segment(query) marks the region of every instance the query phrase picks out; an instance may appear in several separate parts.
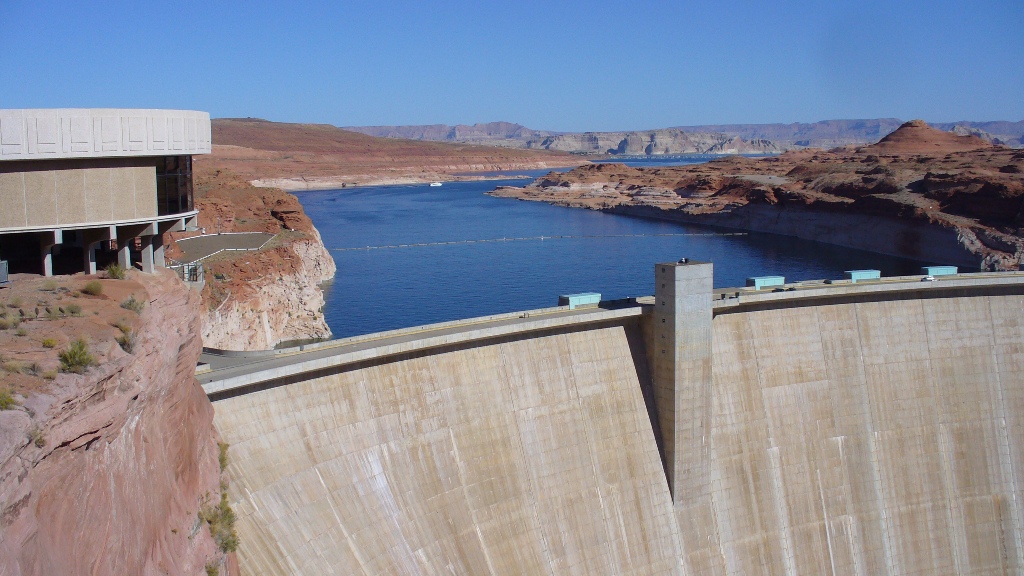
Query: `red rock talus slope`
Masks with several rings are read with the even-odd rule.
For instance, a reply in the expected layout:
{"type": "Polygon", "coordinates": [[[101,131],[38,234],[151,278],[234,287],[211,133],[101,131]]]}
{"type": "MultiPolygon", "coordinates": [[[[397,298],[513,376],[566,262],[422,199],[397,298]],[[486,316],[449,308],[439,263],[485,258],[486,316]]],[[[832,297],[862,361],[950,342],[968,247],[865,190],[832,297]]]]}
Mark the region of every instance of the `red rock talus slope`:
{"type": "Polygon", "coordinates": [[[630,168],[620,165],[584,166],[564,174],[552,173],[523,188],[499,188],[494,195],[587,208],[631,213],[652,217],[778,233],[880,252],[989,269],[1014,268],[1024,255],[1024,151],[991,145],[978,138],[937,131],[920,121],[909,122],[873,146],[796,151],[765,159],[729,158],[695,166],[660,168],[630,168]]]}
{"type": "MultiPolygon", "coordinates": [[[[335,276],[335,263],[323,245],[319,234],[296,197],[277,189],[254,187],[242,178],[224,171],[206,172],[204,168],[197,168],[195,178],[199,225],[209,234],[221,232],[267,232],[277,235],[264,248],[254,252],[225,252],[205,260],[206,282],[203,292],[202,338],[205,347],[238,350],[270,349],[282,341],[330,337],[331,333],[322,314],[324,299],[319,284],[335,276]]],[[[171,258],[180,257],[180,251],[173,247],[167,252],[171,258]]],[[[192,234],[175,234],[179,237],[192,234]]]]}
{"type": "Polygon", "coordinates": [[[260,185],[290,189],[336,188],[345,185],[362,185],[429,181],[454,179],[456,174],[505,170],[540,169],[579,165],[585,161],[565,153],[521,150],[468,145],[379,138],[340,129],[330,125],[277,123],[254,119],[214,119],[213,124],[213,154],[196,158],[196,168],[211,173],[219,169],[226,169],[260,185]]]}
{"type": "Polygon", "coordinates": [[[104,280],[101,296],[73,298],[71,290],[79,290],[79,278],[58,280],[60,289],[39,291],[42,280],[16,280],[15,284],[36,282],[27,289],[51,301],[49,309],[83,310],[67,317],[35,318],[31,307],[21,323],[25,336],[0,331],[0,347],[6,356],[1,387],[11,392],[19,404],[0,411],[0,574],[12,576],[89,574],[100,575],[197,575],[207,566],[217,566],[222,575],[229,562],[198,515],[205,504],[217,504],[221,492],[218,437],[213,425],[213,409],[193,375],[199,352],[199,293],[188,289],[168,271],[151,276],[136,273],[130,280],[104,280]],[[57,351],[67,345],[64,337],[53,350],[39,343],[52,332],[55,323],[63,334],[84,337],[99,364],[80,375],[47,373],[56,365],[57,351]],[[129,354],[114,342],[111,321],[133,327],[137,338],[129,354]],[[140,315],[120,307],[118,303],[127,291],[146,304],[140,315]],[[41,378],[34,365],[49,379],[41,378]]]}

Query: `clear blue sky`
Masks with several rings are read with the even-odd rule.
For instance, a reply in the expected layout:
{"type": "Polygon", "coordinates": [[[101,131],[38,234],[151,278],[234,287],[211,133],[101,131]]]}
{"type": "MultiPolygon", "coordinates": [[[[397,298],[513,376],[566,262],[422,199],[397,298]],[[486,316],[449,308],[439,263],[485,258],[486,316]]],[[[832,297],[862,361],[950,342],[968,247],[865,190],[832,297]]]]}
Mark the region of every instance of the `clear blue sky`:
{"type": "Polygon", "coordinates": [[[931,121],[1024,119],[1024,1],[925,2],[864,0],[855,2],[660,2],[595,0],[588,2],[389,2],[380,0],[340,2],[141,2],[0,0],[0,108],[51,107],[145,107],[207,110],[215,117],[253,116],[279,121],[320,122],[338,125],[464,123],[508,120],[535,128],[567,131],[637,129],[693,124],[784,122],[873,117],[923,118],[931,121]]]}

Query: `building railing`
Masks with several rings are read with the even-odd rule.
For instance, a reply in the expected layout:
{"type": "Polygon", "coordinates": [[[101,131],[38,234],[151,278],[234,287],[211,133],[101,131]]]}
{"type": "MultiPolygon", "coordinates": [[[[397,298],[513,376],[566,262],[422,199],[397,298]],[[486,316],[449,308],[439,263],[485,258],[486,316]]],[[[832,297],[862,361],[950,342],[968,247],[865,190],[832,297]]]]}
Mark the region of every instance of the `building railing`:
{"type": "Polygon", "coordinates": [[[172,259],[167,259],[167,268],[175,271],[179,278],[188,283],[201,286],[205,284],[205,272],[201,261],[186,263],[179,262],[172,259]]]}

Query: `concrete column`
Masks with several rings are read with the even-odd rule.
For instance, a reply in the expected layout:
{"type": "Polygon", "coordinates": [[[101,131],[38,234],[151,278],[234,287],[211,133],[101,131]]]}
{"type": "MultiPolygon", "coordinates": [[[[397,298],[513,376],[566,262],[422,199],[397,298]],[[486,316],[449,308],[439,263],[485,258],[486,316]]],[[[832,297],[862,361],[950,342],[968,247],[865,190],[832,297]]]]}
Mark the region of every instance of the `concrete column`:
{"type": "Polygon", "coordinates": [[[705,262],[655,264],[654,352],[653,375],[655,403],[664,444],[665,465],[670,491],[676,504],[692,505],[710,497],[710,470],[708,436],[711,425],[712,341],[712,308],[713,264],[705,262]]]}
{"type": "Polygon", "coordinates": [[[96,274],[97,270],[96,258],[95,251],[97,243],[95,242],[83,243],[83,272],[88,275],[92,274],[96,274]]]}
{"type": "Polygon", "coordinates": [[[142,271],[146,273],[154,273],[154,262],[153,235],[140,236],[142,246],[141,255],[141,261],[142,271]]]}
{"type": "Polygon", "coordinates": [[[154,266],[162,268],[166,266],[165,261],[165,246],[164,246],[162,234],[157,234],[152,236],[153,256],[154,266]]]}
{"type": "Polygon", "coordinates": [[[86,229],[81,231],[82,236],[83,254],[83,269],[86,274],[93,274],[97,273],[96,254],[97,247],[100,242],[108,242],[116,236],[116,228],[111,226],[97,229],[86,229]]]}
{"type": "Polygon", "coordinates": [[[44,244],[41,248],[42,272],[43,276],[48,277],[53,276],[52,263],[52,252],[53,244],[44,244]]]}
{"type": "Polygon", "coordinates": [[[131,268],[130,248],[129,244],[132,240],[119,238],[117,241],[117,246],[118,264],[123,268],[127,269],[131,268]]]}
{"type": "Polygon", "coordinates": [[[53,275],[52,262],[54,246],[62,243],[62,230],[53,230],[44,232],[40,235],[41,260],[43,276],[49,277],[53,275]]]}

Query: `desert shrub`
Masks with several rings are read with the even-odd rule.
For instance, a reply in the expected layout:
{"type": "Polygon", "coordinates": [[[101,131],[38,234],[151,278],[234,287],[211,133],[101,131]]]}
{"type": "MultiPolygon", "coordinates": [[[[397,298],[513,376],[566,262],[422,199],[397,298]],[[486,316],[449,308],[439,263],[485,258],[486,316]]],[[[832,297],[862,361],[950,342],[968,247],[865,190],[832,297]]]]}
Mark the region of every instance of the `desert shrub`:
{"type": "Polygon", "coordinates": [[[121,303],[121,307],[134,312],[140,315],[144,307],[146,302],[139,300],[137,300],[133,294],[128,299],[121,303]]]}
{"type": "Polygon", "coordinates": [[[45,348],[53,348],[58,344],[57,339],[53,338],[45,338],[41,341],[41,345],[45,348]]]}
{"type": "Polygon", "coordinates": [[[57,320],[63,317],[63,311],[59,308],[54,308],[48,307],[44,310],[46,310],[46,318],[50,320],[57,320]]]}
{"type": "Polygon", "coordinates": [[[220,468],[222,472],[226,470],[229,461],[228,458],[228,452],[229,444],[221,442],[218,443],[219,453],[219,462],[220,468]]]}
{"type": "Polygon", "coordinates": [[[26,329],[22,327],[18,327],[15,333],[17,336],[22,337],[27,335],[27,331],[26,329]]]}
{"type": "Polygon", "coordinates": [[[234,525],[236,521],[236,517],[228,501],[227,492],[222,490],[219,504],[214,506],[203,505],[199,512],[199,518],[207,523],[215,542],[223,552],[228,553],[236,551],[238,547],[238,537],[234,525]]]}
{"type": "Polygon", "coordinates": [[[18,308],[22,306],[23,302],[21,298],[19,297],[14,297],[7,305],[8,307],[13,308],[18,308]]]}
{"type": "Polygon", "coordinates": [[[19,363],[12,360],[5,360],[0,365],[0,369],[6,372],[13,373],[20,373],[22,370],[22,365],[19,363]]]}
{"type": "Polygon", "coordinates": [[[81,306],[77,304],[69,304],[66,308],[67,313],[71,314],[71,315],[76,317],[81,316],[82,312],[81,306]]]}
{"type": "Polygon", "coordinates": [[[12,328],[16,326],[14,319],[4,318],[0,318],[0,330],[6,330],[12,328]]]}
{"type": "Polygon", "coordinates": [[[127,269],[117,264],[109,264],[104,270],[108,278],[113,279],[124,279],[127,274],[127,269]]]}
{"type": "Polygon", "coordinates": [[[56,379],[57,375],[57,371],[55,370],[51,370],[43,373],[43,378],[46,380],[52,380],[56,379]]]}
{"type": "Polygon", "coordinates": [[[97,296],[102,294],[103,288],[102,283],[96,280],[94,280],[86,283],[81,290],[82,293],[87,294],[93,296],[97,296]]]}
{"type": "Polygon", "coordinates": [[[43,291],[52,292],[57,290],[58,286],[57,281],[50,279],[43,281],[40,289],[43,291]]]}
{"type": "Polygon", "coordinates": [[[58,354],[62,371],[80,374],[96,363],[95,357],[89,352],[87,343],[82,339],[78,339],[70,344],[67,348],[58,354]]]}
{"type": "Polygon", "coordinates": [[[42,431],[38,426],[29,431],[28,436],[29,439],[36,447],[41,448],[46,445],[46,440],[44,435],[42,431]]]}
{"type": "Polygon", "coordinates": [[[123,331],[121,335],[116,338],[117,342],[124,351],[130,354],[134,351],[137,341],[137,334],[129,328],[127,331],[123,331]]]}
{"type": "Polygon", "coordinates": [[[10,390],[6,388],[0,388],[0,410],[7,410],[14,409],[18,404],[10,390]]]}
{"type": "Polygon", "coordinates": [[[219,576],[219,567],[217,563],[213,562],[210,562],[205,565],[205,571],[207,576],[219,576]]]}

